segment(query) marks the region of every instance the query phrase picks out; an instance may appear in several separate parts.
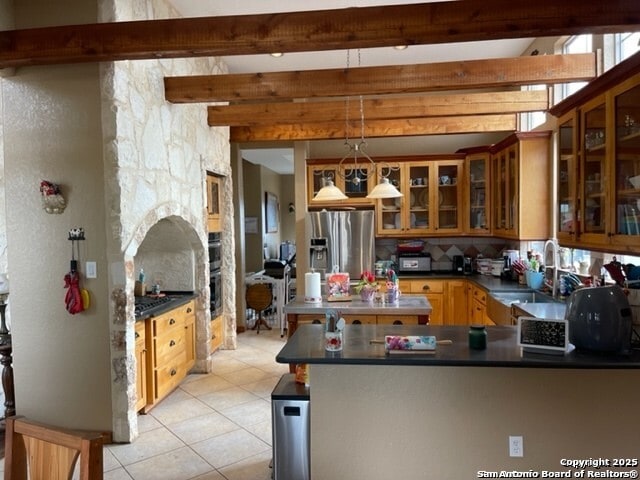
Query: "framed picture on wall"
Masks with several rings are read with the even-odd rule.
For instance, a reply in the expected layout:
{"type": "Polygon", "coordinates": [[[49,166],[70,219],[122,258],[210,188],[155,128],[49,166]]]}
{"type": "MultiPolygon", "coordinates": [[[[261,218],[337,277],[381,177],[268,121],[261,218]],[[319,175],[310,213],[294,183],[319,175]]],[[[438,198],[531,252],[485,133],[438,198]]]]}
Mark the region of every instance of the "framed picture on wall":
{"type": "Polygon", "coordinates": [[[265,194],[266,198],[265,204],[266,210],[266,233],[274,233],[278,231],[278,199],[276,195],[267,191],[265,194]]]}

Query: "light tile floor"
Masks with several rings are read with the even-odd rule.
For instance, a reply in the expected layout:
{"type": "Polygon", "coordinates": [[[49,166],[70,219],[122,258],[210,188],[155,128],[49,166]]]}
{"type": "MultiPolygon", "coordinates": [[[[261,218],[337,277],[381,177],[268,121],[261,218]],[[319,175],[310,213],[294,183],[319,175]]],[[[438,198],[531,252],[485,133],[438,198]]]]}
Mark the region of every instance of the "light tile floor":
{"type": "Polygon", "coordinates": [[[234,350],[220,350],[214,354],[212,374],[190,374],[181,385],[149,413],[138,417],[140,435],[133,443],[104,446],[104,480],[270,480],[272,471],[269,465],[272,457],[271,418],[271,392],[282,375],[288,372],[288,366],[275,363],[275,356],[285,344],[277,327],[272,330],[250,331],[238,335],[238,348],[234,350]]]}

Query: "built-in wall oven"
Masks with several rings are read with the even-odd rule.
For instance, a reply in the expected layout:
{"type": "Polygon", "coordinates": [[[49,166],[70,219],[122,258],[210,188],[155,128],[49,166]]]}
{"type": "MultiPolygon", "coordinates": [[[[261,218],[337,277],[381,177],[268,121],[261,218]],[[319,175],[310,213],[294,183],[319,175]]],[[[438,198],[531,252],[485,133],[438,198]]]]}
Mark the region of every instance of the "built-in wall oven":
{"type": "Polygon", "coordinates": [[[212,317],[219,315],[222,309],[222,293],[221,264],[221,232],[213,232],[209,234],[209,243],[208,247],[209,251],[210,283],[210,308],[212,317]]]}

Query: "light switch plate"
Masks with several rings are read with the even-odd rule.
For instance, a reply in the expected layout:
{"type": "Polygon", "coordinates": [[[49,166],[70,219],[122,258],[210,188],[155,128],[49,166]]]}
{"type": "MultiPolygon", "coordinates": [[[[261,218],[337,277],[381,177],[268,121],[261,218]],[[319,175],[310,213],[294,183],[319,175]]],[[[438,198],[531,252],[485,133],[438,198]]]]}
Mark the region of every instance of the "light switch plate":
{"type": "Polygon", "coordinates": [[[97,269],[96,262],[92,261],[87,261],[86,264],[86,278],[97,278],[97,269]]]}

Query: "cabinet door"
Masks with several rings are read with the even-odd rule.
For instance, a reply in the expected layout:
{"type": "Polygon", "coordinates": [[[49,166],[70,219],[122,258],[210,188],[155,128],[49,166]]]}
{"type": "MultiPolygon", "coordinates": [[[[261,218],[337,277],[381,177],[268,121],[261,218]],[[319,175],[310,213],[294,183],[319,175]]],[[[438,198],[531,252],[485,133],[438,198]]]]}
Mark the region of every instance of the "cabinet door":
{"type": "Polygon", "coordinates": [[[556,227],[557,237],[560,242],[567,241],[574,241],[577,230],[577,205],[578,201],[577,192],[578,179],[577,144],[577,121],[574,111],[559,120],[558,143],[557,186],[557,200],[556,213],[557,223],[556,227]]]}
{"type": "Polygon", "coordinates": [[[607,216],[605,182],[607,171],[605,167],[607,155],[606,120],[605,96],[600,96],[585,105],[581,117],[583,152],[581,160],[580,198],[583,200],[580,206],[578,218],[581,230],[580,241],[586,244],[599,245],[608,243],[606,232],[607,216]]]}
{"type": "Polygon", "coordinates": [[[462,233],[462,193],[463,167],[464,161],[460,160],[453,160],[451,161],[440,161],[435,164],[436,169],[432,184],[436,193],[432,197],[433,204],[437,206],[436,224],[435,226],[437,233],[442,234],[462,233]]]}
{"type": "Polygon", "coordinates": [[[206,181],[207,191],[207,224],[209,232],[217,232],[221,231],[221,207],[220,203],[221,195],[221,183],[220,178],[207,171],[206,181]]]}
{"type": "Polygon", "coordinates": [[[435,293],[431,294],[426,294],[426,298],[430,303],[432,308],[432,312],[429,316],[429,325],[444,325],[444,307],[443,294],[439,293],[435,293]]]}
{"type": "Polygon", "coordinates": [[[210,349],[211,353],[212,353],[218,350],[222,344],[222,336],[223,316],[218,316],[211,320],[210,325],[211,334],[210,345],[210,349]]]}
{"type": "Polygon", "coordinates": [[[640,231],[640,79],[634,78],[621,84],[613,93],[615,128],[615,152],[613,160],[611,181],[606,182],[613,196],[612,209],[610,213],[612,221],[610,229],[613,235],[612,241],[619,245],[633,246],[637,248],[640,231]]]}
{"type": "Polygon", "coordinates": [[[489,202],[490,198],[488,194],[489,190],[489,177],[490,156],[488,151],[480,154],[469,155],[466,160],[466,165],[467,175],[465,175],[465,199],[462,205],[466,206],[465,225],[465,232],[476,235],[490,234],[490,215],[489,202]]]}
{"type": "Polygon", "coordinates": [[[375,325],[377,322],[376,315],[344,315],[343,317],[345,320],[346,324],[356,325],[371,324],[375,325]]]}
{"type": "Polygon", "coordinates": [[[508,166],[506,150],[502,150],[492,156],[492,164],[491,168],[492,180],[492,188],[493,192],[492,199],[492,214],[493,222],[492,229],[495,234],[503,234],[507,229],[507,188],[508,166]]]}
{"type": "Polygon", "coordinates": [[[328,160],[327,163],[318,163],[307,166],[308,202],[310,207],[319,206],[327,206],[372,205],[374,201],[366,197],[376,184],[375,167],[366,160],[362,162],[339,162],[335,160],[328,160]],[[326,180],[331,180],[348,198],[344,200],[334,201],[325,203],[312,200],[325,183],[326,180]]]}
{"type": "Polygon", "coordinates": [[[146,405],[147,401],[147,354],[145,334],[145,321],[138,321],[135,325],[135,344],[136,366],[136,411],[138,411],[146,405]]]}
{"type": "Polygon", "coordinates": [[[194,366],[196,357],[195,346],[195,317],[192,315],[186,319],[185,324],[185,368],[187,372],[194,366]]]}
{"type": "Polygon", "coordinates": [[[391,164],[387,164],[389,168],[384,168],[379,165],[379,175],[387,176],[390,182],[397,187],[404,197],[395,198],[381,199],[377,201],[376,216],[377,216],[376,229],[378,235],[402,235],[408,227],[409,214],[405,211],[410,205],[410,198],[408,198],[409,184],[406,171],[406,165],[396,163],[391,164]]]}
{"type": "Polygon", "coordinates": [[[430,184],[429,180],[433,170],[431,163],[425,162],[412,162],[407,166],[408,170],[408,184],[404,187],[409,190],[408,210],[407,226],[409,231],[414,234],[425,234],[433,231],[433,223],[430,213],[432,204],[429,197],[430,193],[430,184]]]}
{"type": "Polygon", "coordinates": [[[468,313],[467,282],[466,280],[448,280],[446,283],[446,289],[444,297],[446,299],[447,305],[444,321],[446,325],[468,325],[469,323],[468,313]]]}

